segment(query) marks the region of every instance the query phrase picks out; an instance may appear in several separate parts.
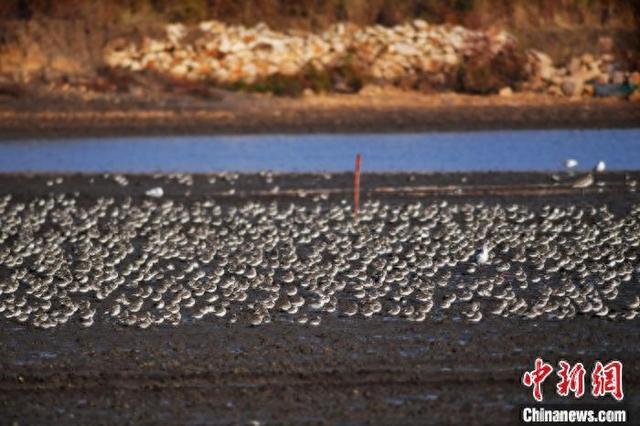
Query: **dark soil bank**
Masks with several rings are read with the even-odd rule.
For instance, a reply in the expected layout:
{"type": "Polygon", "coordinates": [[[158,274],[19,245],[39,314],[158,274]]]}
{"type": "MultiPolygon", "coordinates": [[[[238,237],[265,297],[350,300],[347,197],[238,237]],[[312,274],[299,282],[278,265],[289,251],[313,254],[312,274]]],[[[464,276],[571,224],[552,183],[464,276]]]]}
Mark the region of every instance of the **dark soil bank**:
{"type": "Polygon", "coordinates": [[[523,96],[509,99],[455,95],[430,96],[393,93],[370,97],[361,95],[320,97],[311,99],[281,99],[226,93],[221,100],[194,99],[183,94],[147,102],[129,99],[97,100],[87,103],[68,99],[46,98],[0,99],[0,138],[62,137],[67,136],[220,134],[299,133],[410,132],[431,131],[458,131],[492,129],[520,129],[640,127],[640,105],[636,102],[612,100],[566,101],[544,97],[540,98],[523,96]]]}

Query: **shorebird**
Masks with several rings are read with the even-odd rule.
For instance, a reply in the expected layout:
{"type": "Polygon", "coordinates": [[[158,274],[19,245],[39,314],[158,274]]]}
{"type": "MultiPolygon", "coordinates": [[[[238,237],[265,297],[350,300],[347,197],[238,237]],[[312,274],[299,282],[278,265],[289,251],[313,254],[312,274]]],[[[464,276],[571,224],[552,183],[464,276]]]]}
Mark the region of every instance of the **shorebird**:
{"type": "Polygon", "coordinates": [[[572,185],[573,188],[586,188],[592,186],[594,182],[594,178],[592,174],[590,173],[573,182],[572,185]]]}
{"type": "Polygon", "coordinates": [[[476,256],[476,262],[481,265],[488,263],[489,259],[490,252],[489,247],[487,243],[484,243],[480,251],[476,256]]]}
{"type": "Polygon", "coordinates": [[[576,159],[570,158],[566,160],[565,160],[564,164],[567,169],[573,169],[577,167],[578,163],[578,162],[576,159]]]}
{"type": "MultiPolygon", "coordinates": [[[[200,201],[99,199],[92,205],[79,205],[75,194],[37,198],[28,204],[0,196],[0,241],[12,241],[0,246],[0,265],[9,274],[0,281],[0,317],[44,328],[56,327],[75,317],[84,325],[93,325],[92,310],[104,312],[103,320],[143,328],[165,323],[178,326],[184,318],[217,321],[246,324],[280,321],[308,322],[336,315],[372,317],[380,313],[413,322],[460,314],[458,309],[447,310],[457,301],[474,308],[466,313],[479,322],[485,314],[522,318],[548,317],[558,321],[574,317],[577,310],[591,316],[621,320],[634,317],[640,305],[640,298],[625,302],[626,311],[619,311],[621,297],[630,297],[623,284],[634,280],[637,273],[639,205],[624,214],[614,214],[602,205],[587,206],[545,205],[534,209],[522,204],[447,203],[363,204],[357,230],[353,228],[348,202],[316,205],[261,203],[224,207],[211,200],[200,201]]],[[[172,180],[188,187],[190,180],[185,175],[172,180]]],[[[156,184],[166,185],[160,176],[156,184]]]]}

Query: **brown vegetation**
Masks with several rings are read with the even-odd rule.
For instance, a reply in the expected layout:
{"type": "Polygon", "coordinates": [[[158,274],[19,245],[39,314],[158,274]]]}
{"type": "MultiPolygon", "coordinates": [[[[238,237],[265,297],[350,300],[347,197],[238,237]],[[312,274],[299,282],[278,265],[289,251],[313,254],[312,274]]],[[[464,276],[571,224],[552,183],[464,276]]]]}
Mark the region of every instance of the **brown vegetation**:
{"type": "Polygon", "coordinates": [[[516,86],[525,80],[526,76],[525,65],[527,61],[525,52],[516,46],[509,46],[509,48],[503,50],[496,55],[489,55],[484,52],[479,52],[476,54],[468,57],[466,61],[461,64],[458,70],[458,90],[465,93],[484,94],[497,93],[502,87],[516,86]]]}
{"type": "MultiPolygon", "coordinates": [[[[317,68],[312,65],[308,65],[300,72],[293,75],[286,75],[278,73],[252,83],[238,82],[227,87],[233,90],[261,93],[269,93],[280,96],[290,96],[295,97],[300,96],[307,90],[316,93],[358,93],[371,78],[365,69],[345,60],[344,63],[325,68],[317,68]]],[[[224,84],[217,84],[224,87],[224,84]]]]}
{"type": "Polygon", "coordinates": [[[149,20],[193,22],[208,19],[215,19],[248,25],[264,22],[275,28],[320,29],[338,21],[348,21],[361,25],[395,25],[417,17],[433,23],[455,23],[474,28],[498,25],[510,29],[533,28],[541,26],[567,27],[576,26],[631,28],[636,26],[640,15],[640,3],[636,1],[620,0],[183,0],[179,1],[163,0],[5,0],[0,3],[0,16],[12,19],[50,18],[59,19],[88,19],[95,22],[128,23],[149,20]]]}

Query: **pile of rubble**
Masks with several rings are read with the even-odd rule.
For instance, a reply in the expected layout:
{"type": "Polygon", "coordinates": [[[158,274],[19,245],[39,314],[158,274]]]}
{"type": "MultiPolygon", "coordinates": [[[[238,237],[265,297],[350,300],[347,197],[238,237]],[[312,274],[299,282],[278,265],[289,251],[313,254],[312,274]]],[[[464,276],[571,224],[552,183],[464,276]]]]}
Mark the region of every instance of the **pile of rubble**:
{"type": "Polygon", "coordinates": [[[165,39],[147,39],[140,45],[129,44],[110,49],[106,58],[108,65],[134,71],[151,70],[182,79],[197,80],[205,79],[224,84],[243,83],[251,84],[277,74],[291,76],[301,73],[308,65],[320,70],[352,64],[365,71],[374,83],[393,84],[407,76],[416,75],[430,75],[437,81],[447,82],[466,58],[481,52],[493,56],[514,45],[516,41],[505,32],[492,33],[471,30],[458,26],[443,25],[435,26],[421,20],[416,20],[411,23],[390,28],[379,26],[361,28],[348,24],[338,24],[319,34],[299,31],[277,32],[262,24],[251,28],[227,25],[216,21],[201,22],[196,28],[188,28],[181,24],[167,25],[165,39]]]}
{"type": "Polygon", "coordinates": [[[554,95],[571,97],[592,96],[637,96],[640,85],[640,72],[630,72],[621,70],[615,62],[613,55],[607,54],[596,57],[590,54],[585,54],[580,57],[574,57],[565,67],[555,67],[551,58],[547,55],[538,51],[529,51],[528,55],[529,59],[527,64],[529,78],[522,89],[539,92],[544,92],[554,95]]]}
{"type": "MultiPolygon", "coordinates": [[[[234,26],[215,21],[203,22],[193,27],[176,24],[168,25],[163,39],[147,38],[139,44],[125,43],[107,48],[106,63],[113,68],[137,72],[146,70],[176,79],[196,81],[208,81],[225,86],[249,86],[259,84],[275,76],[283,78],[307,75],[312,69],[312,79],[331,78],[336,71],[348,67],[351,73],[371,84],[399,86],[422,89],[426,87],[475,93],[498,93],[509,96],[513,89],[547,93],[571,97],[601,95],[629,95],[640,83],[640,74],[623,72],[616,68],[611,55],[597,58],[587,54],[575,59],[566,67],[555,67],[549,55],[536,51],[525,52],[518,48],[516,40],[506,32],[476,31],[453,25],[431,25],[421,19],[393,27],[374,26],[361,28],[350,24],[337,24],[321,33],[299,31],[277,32],[262,24],[252,27],[234,26]]],[[[281,80],[280,85],[290,84],[281,80]]]]}

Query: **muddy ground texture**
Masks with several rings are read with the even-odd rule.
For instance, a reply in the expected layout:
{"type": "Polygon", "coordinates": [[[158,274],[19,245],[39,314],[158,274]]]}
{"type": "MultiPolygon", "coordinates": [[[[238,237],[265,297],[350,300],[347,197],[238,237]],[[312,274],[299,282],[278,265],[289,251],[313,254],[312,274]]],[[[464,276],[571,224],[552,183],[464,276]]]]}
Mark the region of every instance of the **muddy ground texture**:
{"type": "Polygon", "coordinates": [[[143,95],[123,93],[96,94],[70,89],[66,91],[59,88],[33,88],[24,93],[0,93],[0,139],[81,136],[294,133],[461,131],[491,129],[640,127],[640,104],[615,98],[575,100],[532,94],[515,94],[510,97],[451,94],[434,94],[428,95],[389,88],[367,90],[353,95],[316,95],[300,98],[282,98],[256,94],[237,93],[202,87],[182,87],[163,84],[148,90],[149,81],[144,81],[141,87],[145,87],[143,95]]]}
{"type": "MultiPolygon", "coordinates": [[[[640,322],[579,314],[571,319],[555,320],[542,316],[535,319],[488,317],[474,324],[457,315],[428,318],[423,322],[411,322],[382,315],[348,318],[337,313],[324,315],[320,326],[275,321],[255,327],[242,322],[232,324],[210,315],[198,321],[186,320],[176,326],[162,325],[141,329],[100,321],[85,329],[77,321],[44,331],[14,320],[0,319],[0,416],[3,422],[24,424],[69,423],[121,424],[126,423],[180,423],[411,424],[437,423],[512,424],[517,422],[520,405],[532,403],[531,391],[519,382],[538,356],[555,365],[560,359],[583,362],[589,371],[595,360],[620,359],[624,364],[625,400],[622,404],[636,420],[640,414],[640,348],[636,343],[640,322]]],[[[126,176],[127,187],[110,175],[5,175],[0,178],[0,196],[12,194],[13,202],[27,202],[53,194],[72,194],[80,205],[92,205],[99,197],[131,198],[135,204],[148,200],[145,190],[160,185],[164,188],[164,199],[187,205],[210,199],[224,207],[249,202],[332,206],[350,198],[351,175],[273,175],[267,184],[263,175],[238,175],[210,182],[208,175],[195,175],[188,187],[185,178],[161,176],[126,176]]],[[[402,205],[419,201],[426,205],[447,201],[450,205],[483,202],[489,205],[514,203],[536,210],[547,204],[560,207],[606,206],[617,217],[625,217],[640,200],[632,182],[640,178],[638,172],[599,174],[594,185],[585,189],[571,188],[577,176],[528,173],[404,174],[367,174],[363,176],[363,200],[402,205]]],[[[545,399],[550,402],[575,402],[554,396],[555,376],[544,384],[545,399]]],[[[618,299],[625,303],[638,295],[636,274],[618,299]]],[[[612,398],[597,400],[611,407],[612,398]]]]}

